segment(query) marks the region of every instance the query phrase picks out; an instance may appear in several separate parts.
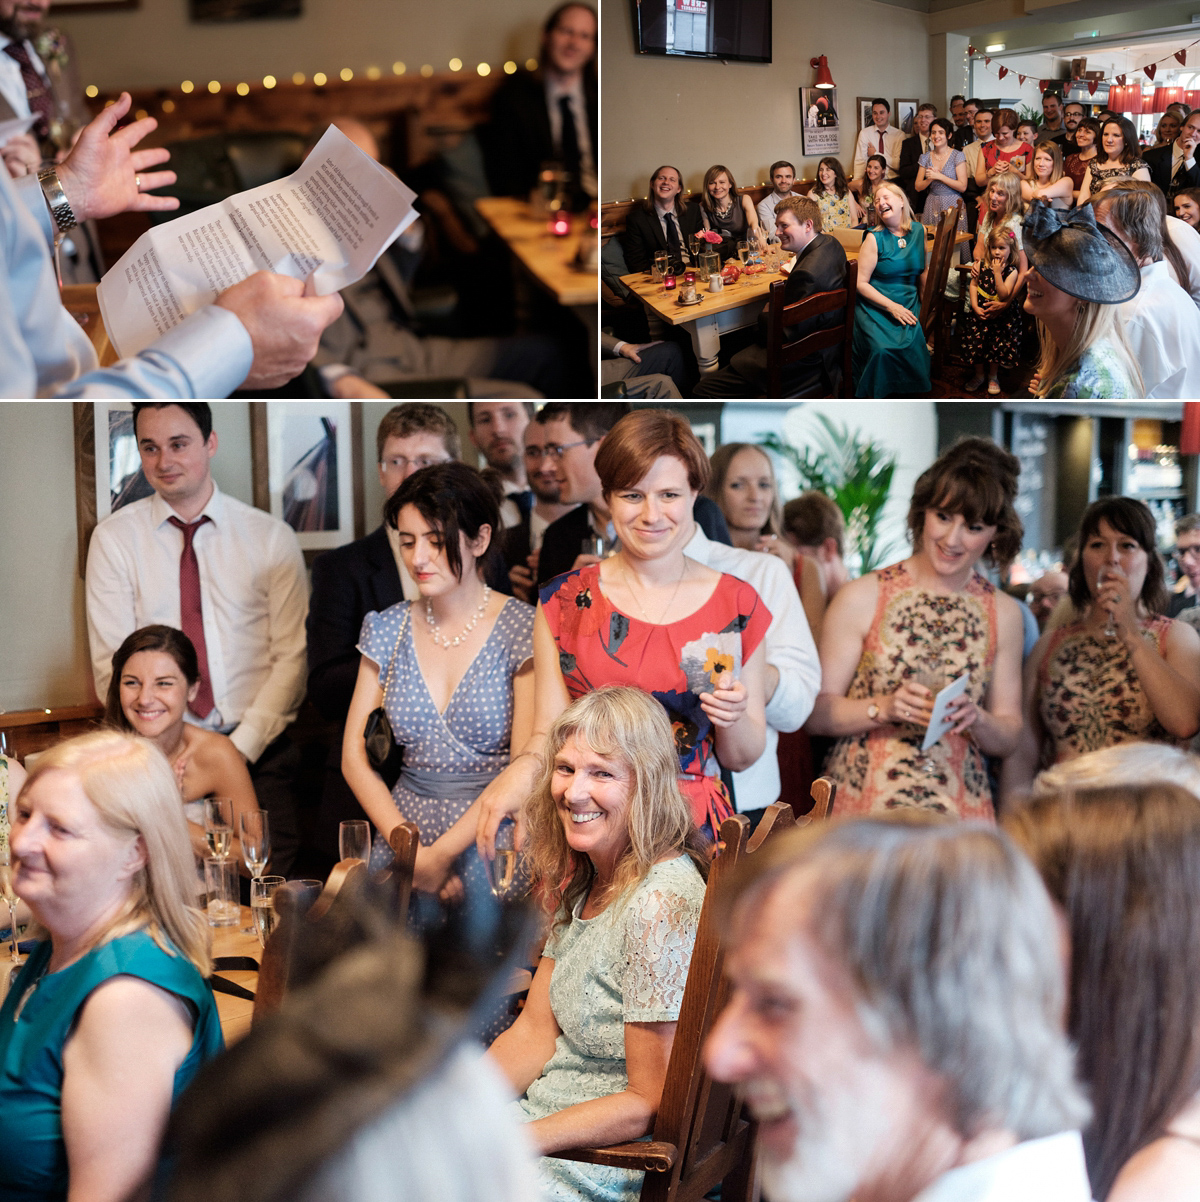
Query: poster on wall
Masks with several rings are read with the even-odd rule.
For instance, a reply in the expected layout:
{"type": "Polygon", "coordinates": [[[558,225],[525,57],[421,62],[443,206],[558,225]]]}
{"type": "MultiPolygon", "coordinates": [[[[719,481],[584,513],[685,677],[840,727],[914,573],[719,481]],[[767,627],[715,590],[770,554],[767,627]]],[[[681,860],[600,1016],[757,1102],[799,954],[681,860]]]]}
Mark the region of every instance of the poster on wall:
{"type": "Polygon", "coordinates": [[[261,19],[295,18],[302,15],[302,0],[190,0],[190,18],[195,23],[222,23],[261,19]]]}
{"type": "Polygon", "coordinates": [[[810,156],[837,155],[840,151],[840,129],[835,89],[820,89],[813,87],[801,87],[800,94],[803,134],[803,155],[810,156]]]}

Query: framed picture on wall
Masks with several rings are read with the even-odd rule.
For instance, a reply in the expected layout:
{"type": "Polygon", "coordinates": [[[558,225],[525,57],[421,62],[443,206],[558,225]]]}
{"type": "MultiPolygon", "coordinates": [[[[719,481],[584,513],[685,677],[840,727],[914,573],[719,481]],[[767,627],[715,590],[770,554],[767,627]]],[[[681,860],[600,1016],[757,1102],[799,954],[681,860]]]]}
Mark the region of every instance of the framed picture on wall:
{"type": "Polygon", "coordinates": [[[141,0],[70,0],[66,3],[53,3],[55,15],[62,13],[91,12],[131,9],[139,9],[141,0]]]}
{"type": "Polygon", "coordinates": [[[197,23],[221,23],[265,19],[294,18],[302,15],[301,0],[190,0],[190,19],[197,23]]]}
{"type": "Polygon", "coordinates": [[[840,128],[835,89],[820,89],[813,87],[801,87],[800,100],[803,132],[802,139],[804,156],[826,155],[835,156],[840,152],[840,128]]]}
{"type": "Polygon", "coordinates": [[[871,113],[873,98],[869,97],[856,97],[858,124],[858,132],[873,125],[872,115],[871,113]]]}
{"type": "Polygon", "coordinates": [[[907,136],[911,135],[914,131],[915,119],[919,101],[915,99],[904,99],[898,98],[893,101],[892,123],[907,136]]]}
{"type": "Polygon", "coordinates": [[[316,552],[352,541],[363,534],[362,501],[361,402],[254,402],[251,407],[251,455],[254,504],[293,527],[309,562],[316,552]]]}

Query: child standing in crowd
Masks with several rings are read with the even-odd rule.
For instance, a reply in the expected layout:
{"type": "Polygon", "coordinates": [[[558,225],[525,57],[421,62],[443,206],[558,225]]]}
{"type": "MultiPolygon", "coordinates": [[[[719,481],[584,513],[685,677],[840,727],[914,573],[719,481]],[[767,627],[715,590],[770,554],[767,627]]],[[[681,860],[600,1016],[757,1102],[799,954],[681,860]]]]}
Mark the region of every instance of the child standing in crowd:
{"type": "Polygon", "coordinates": [[[969,286],[970,309],[966,316],[963,346],[965,359],[975,366],[975,375],[963,385],[969,391],[977,391],[983,384],[985,362],[988,369],[988,395],[1000,395],[999,367],[1008,369],[1018,366],[1022,325],[1022,309],[1015,301],[1021,275],[1016,263],[1016,240],[1010,227],[993,228],[987,243],[988,261],[969,286]]]}

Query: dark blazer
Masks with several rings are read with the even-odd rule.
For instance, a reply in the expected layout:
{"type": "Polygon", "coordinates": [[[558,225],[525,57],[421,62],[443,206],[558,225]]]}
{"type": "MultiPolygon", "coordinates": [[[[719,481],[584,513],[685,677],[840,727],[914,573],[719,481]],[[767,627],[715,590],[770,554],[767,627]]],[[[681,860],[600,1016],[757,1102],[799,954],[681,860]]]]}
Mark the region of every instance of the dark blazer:
{"type": "MultiPolygon", "coordinates": [[[[494,194],[527,198],[537,181],[541,164],[556,157],[547,105],[544,80],[540,73],[522,72],[509,77],[500,85],[493,97],[490,123],[481,131],[486,173],[494,194]]],[[[583,84],[593,161],[599,163],[598,104],[596,76],[590,72],[583,84]]]]}
{"type": "MultiPolygon", "coordinates": [[[[635,207],[629,211],[626,220],[626,229],[621,239],[625,252],[626,264],[630,272],[650,270],[655,253],[669,249],[661,222],[656,212],[647,212],[643,207],[635,207]]],[[[699,211],[695,205],[686,205],[679,221],[683,250],[687,249],[686,243],[688,235],[699,232],[701,226],[699,211]]]]}
{"type": "Polygon", "coordinates": [[[1191,170],[1184,168],[1173,183],[1171,175],[1174,150],[1174,143],[1141,152],[1141,157],[1149,169],[1152,183],[1159,187],[1168,200],[1172,199],[1180,189],[1200,187],[1200,156],[1196,159],[1191,170]]]}
{"type": "Polygon", "coordinates": [[[976,140],[972,124],[968,123],[966,126],[956,129],[950,140],[951,146],[961,151],[968,145],[976,140]]]}
{"type": "Polygon", "coordinates": [[[918,218],[924,207],[925,194],[917,191],[915,185],[919,164],[919,157],[923,153],[920,136],[914,133],[902,142],[895,181],[904,191],[915,214],[918,218]]]}
{"type": "MultiPolygon", "coordinates": [[[[540,554],[537,585],[539,589],[556,576],[572,570],[583,540],[590,530],[590,508],[586,505],[580,505],[552,523],[546,529],[540,554]]],[[[697,496],[692,516],[709,539],[729,546],[732,542],[724,516],[718,506],[707,496],[697,496]]]]}

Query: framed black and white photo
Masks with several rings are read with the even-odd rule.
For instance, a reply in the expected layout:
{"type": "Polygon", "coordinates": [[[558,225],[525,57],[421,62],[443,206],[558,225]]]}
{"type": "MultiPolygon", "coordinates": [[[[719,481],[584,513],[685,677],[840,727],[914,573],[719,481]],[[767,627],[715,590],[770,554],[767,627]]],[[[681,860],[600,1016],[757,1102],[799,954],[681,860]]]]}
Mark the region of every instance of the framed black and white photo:
{"type": "Polygon", "coordinates": [[[874,123],[872,117],[872,111],[873,97],[856,97],[858,116],[858,131],[871,127],[874,123]]]}
{"type": "Polygon", "coordinates": [[[896,98],[893,103],[892,124],[898,128],[907,136],[911,135],[914,131],[916,113],[919,103],[918,99],[906,99],[896,98]]]}

